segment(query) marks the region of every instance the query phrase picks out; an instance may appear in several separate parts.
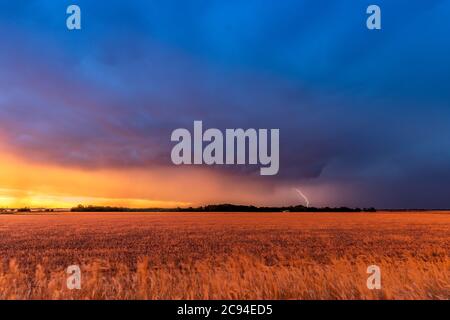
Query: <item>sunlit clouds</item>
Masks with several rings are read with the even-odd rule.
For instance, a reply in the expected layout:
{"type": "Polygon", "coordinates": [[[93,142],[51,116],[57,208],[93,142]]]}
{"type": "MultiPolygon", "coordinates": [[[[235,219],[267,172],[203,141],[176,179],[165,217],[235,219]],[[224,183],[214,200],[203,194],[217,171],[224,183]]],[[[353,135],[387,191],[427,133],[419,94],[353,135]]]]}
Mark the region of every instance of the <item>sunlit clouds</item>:
{"type": "Polygon", "coordinates": [[[228,175],[200,168],[189,170],[178,168],[156,168],[150,169],[128,168],[117,168],[89,169],[48,164],[30,162],[13,155],[6,153],[3,147],[3,155],[0,161],[0,175],[1,179],[0,194],[0,207],[30,207],[67,208],[82,204],[135,207],[141,208],[162,207],[184,207],[208,203],[229,202],[266,205],[273,204],[281,204],[291,201],[296,204],[295,194],[290,194],[288,190],[281,190],[270,184],[263,184],[241,179],[235,174],[228,175]]]}

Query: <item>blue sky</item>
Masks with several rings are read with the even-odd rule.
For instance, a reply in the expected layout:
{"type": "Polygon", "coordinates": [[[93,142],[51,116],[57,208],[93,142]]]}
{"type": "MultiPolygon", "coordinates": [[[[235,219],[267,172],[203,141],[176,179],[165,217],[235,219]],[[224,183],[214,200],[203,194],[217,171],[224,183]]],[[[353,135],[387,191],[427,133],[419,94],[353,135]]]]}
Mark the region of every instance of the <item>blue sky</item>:
{"type": "Polygon", "coordinates": [[[266,0],[226,1],[84,1],[24,0],[12,1],[0,0],[0,131],[3,143],[31,161],[90,170],[106,168],[170,168],[170,132],[179,127],[191,127],[194,120],[202,120],[207,127],[232,128],[240,127],[281,128],[281,158],[280,175],[269,178],[256,177],[251,170],[208,168],[240,181],[244,179],[270,190],[300,186],[310,193],[320,193],[317,204],[406,208],[450,208],[450,36],[450,1],[270,1],[266,0]],[[65,10],[69,4],[78,4],[82,10],[82,31],[68,31],[65,27],[65,10]],[[365,27],[366,9],[369,4],[378,4],[382,11],[382,30],[370,31],[365,27]]]}

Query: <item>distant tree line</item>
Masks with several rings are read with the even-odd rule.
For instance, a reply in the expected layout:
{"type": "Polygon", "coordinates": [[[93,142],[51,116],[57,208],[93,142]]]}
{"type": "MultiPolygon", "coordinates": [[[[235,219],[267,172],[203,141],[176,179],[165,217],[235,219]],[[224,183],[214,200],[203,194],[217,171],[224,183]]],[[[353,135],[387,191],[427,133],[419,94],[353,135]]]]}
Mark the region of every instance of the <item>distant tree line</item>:
{"type": "Polygon", "coordinates": [[[33,209],[26,207],[22,208],[0,208],[0,214],[11,213],[22,213],[39,212],[54,212],[54,209],[39,209],[33,208],[33,209]]]}
{"type": "Polygon", "coordinates": [[[21,208],[11,209],[0,208],[0,213],[4,213],[19,212],[21,213],[26,212],[31,212],[31,209],[26,207],[25,208],[21,208]]]}
{"type": "Polygon", "coordinates": [[[138,208],[140,209],[123,207],[101,206],[87,206],[79,205],[71,209],[72,212],[376,212],[376,208],[360,208],[338,207],[323,207],[319,208],[313,207],[306,207],[301,205],[295,206],[273,207],[260,207],[243,205],[225,204],[220,204],[216,205],[209,205],[197,207],[178,208],[138,208]]]}

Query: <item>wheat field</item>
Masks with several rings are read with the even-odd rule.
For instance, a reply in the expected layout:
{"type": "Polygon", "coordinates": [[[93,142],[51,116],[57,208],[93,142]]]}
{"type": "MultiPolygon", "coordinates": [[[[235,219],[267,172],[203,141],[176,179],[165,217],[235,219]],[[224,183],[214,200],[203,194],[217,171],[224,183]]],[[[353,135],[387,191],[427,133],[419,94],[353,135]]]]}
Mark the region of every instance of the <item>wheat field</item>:
{"type": "Polygon", "coordinates": [[[379,212],[375,213],[57,213],[0,215],[0,299],[450,299],[450,212],[379,212]],[[71,265],[79,265],[81,270],[81,290],[68,290],[66,283],[67,279],[66,268],[71,265]],[[366,286],[368,265],[378,265],[381,270],[381,290],[369,290],[366,286]]]}

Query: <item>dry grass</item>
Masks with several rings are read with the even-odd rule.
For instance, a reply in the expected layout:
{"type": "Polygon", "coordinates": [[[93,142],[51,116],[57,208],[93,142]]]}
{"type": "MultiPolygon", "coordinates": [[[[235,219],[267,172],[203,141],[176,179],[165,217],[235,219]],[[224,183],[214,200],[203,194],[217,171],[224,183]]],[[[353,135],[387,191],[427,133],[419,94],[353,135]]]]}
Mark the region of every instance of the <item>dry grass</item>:
{"type": "Polygon", "coordinates": [[[321,214],[203,213],[150,213],[102,213],[26,215],[0,215],[0,298],[5,299],[450,299],[450,214],[446,212],[430,213],[321,214]],[[66,288],[65,267],[75,264],[80,265],[82,270],[82,289],[71,291],[66,288]],[[366,268],[373,264],[380,266],[382,271],[382,290],[368,290],[366,268]]]}

